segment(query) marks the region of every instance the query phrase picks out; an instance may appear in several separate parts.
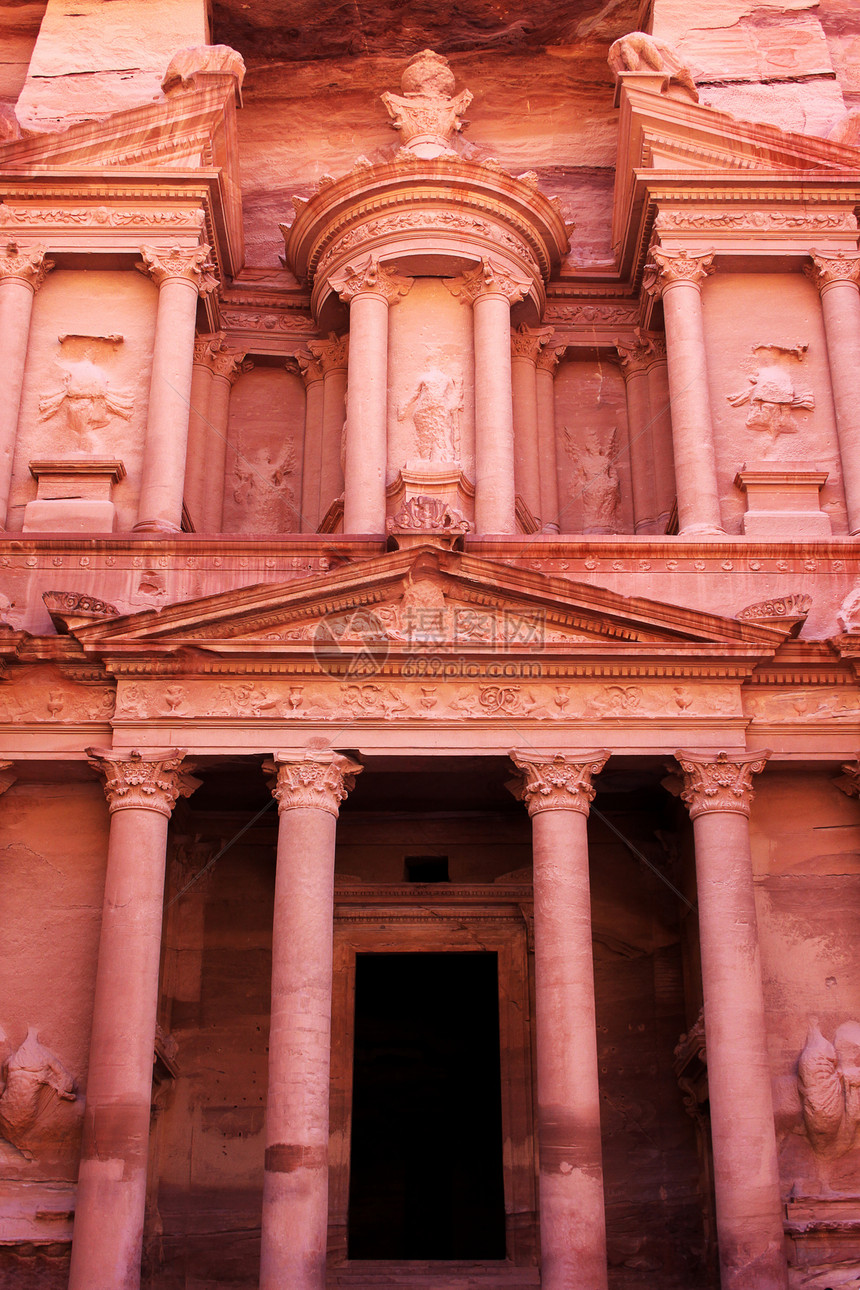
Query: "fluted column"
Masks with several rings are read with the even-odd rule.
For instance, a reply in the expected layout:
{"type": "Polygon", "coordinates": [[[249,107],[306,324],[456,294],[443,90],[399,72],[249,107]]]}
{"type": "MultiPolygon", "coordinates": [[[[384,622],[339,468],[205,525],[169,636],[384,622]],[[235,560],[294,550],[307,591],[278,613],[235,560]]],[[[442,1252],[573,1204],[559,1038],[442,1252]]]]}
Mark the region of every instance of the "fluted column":
{"type": "Polygon", "coordinates": [[[325,340],[310,341],[308,347],[316,357],[324,376],[319,488],[319,523],[331,505],[344,491],[344,475],[341,460],[341,453],[347,394],[347,368],[349,348],[349,335],[338,337],[333,333],[325,340]]]}
{"type": "Polygon", "coordinates": [[[539,433],[537,386],[537,360],[543,348],[552,338],[552,328],[534,329],[521,325],[511,333],[511,360],[515,470],[515,485],[517,490],[536,519],[542,519],[541,498],[541,447],[539,433]]]}
{"type": "Polygon", "coordinates": [[[842,254],[830,256],[810,251],[813,264],[807,267],[808,275],[819,289],[825,330],[849,527],[851,535],[860,534],[860,402],[857,391],[857,381],[860,368],[860,256],[842,254]]]}
{"type": "Polygon", "coordinates": [[[608,752],[547,755],[514,752],[510,755],[523,777],[518,793],[527,804],[533,827],[535,976],[540,1208],[541,1290],[607,1290],[607,1266],[588,856],[587,819],[594,794],[591,779],[604,767],[608,752]]]}
{"type": "Polygon", "coordinates": [[[181,530],[182,509],[188,434],[197,304],[199,294],[214,290],[217,284],[209,270],[209,248],[204,245],[188,250],[174,248],[166,252],[149,246],[142,247],[143,261],[136,267],[153,278],[159,290],[141,490],[135,531],[176,532],[181,530]]]}
{"type": "Polygon", "coordinates": [[[665,323],[674,456],[680,535],[718,535],[723,532],[721,517],[705,346],[701,291],[701,284],[712,270],[713,253],[698,255],[654,249],[652,253],[657,266],[654,288],[662,294],[665,323]]]}
{"type": "Polygon", "coordinates": [[[250,360],[246,363],[246,354],[222,348],[212,356],[212,381],[209,404],[209,421],[210,437],[207,455],[206,484],[202,517],[202,532],[221,533],[223,526],[223,510],[225,485],[230,405],[232,389],[242,371],[254,365],[250,360]]]}
{"type": "Polygon", "coordinates": [[[566,346],[559,346],[550,342],[536,358],[536,387],[540,460],[540,484],[542,531],[552,533],[559,533],[561,524],[560,517],[554,387],[555,373],[566,346]]]}
{"type": "Polygon", "coordinates": [[[102,775],[110,812],[110,830],[91,1037],[81,1160],[79,1172],[69,1288],[73,1290],[137,1290],[140,1280],[157,1001],[168,820],[179,796],[188,797],[198,785],[180,750],[129,752],[89,749],[90,762],[102,775]]]}
{"type": "Polygon", "coordinates": [[[0,251],[0,344],[2,348],[3,380],[0,386],[0,530],[6,527],[19,415],[34,296],[55,263],[46,257],[44,246],[20,247],[16,242],[8,242],[0,251]]]}
{"type": "Polygon", "coordinates": [[[324,375],[319,361],[306,351],[296,355],[305,389],[305,422],[303,448],[303,467],[301,513],[301,530],[308,532],[317,532],[320,520],[320,487],[323,426],[324,392],[324,375]]]}
{"type": "Polygon", "coordinates": [[[654,457],[651,430],[651,414],[648,372],[651,351],[650,344],[646,341],[628,346],[616,346],[625,380],[628,421],[628,436],[634,516],[634,532],[639,533],[653,533],[657,531],[656,515],[657,511],[654,457]]]}
{"type": "Polygon", "coordinates": [[[212,386],[214,356],[224,344],[224,331],[198,336],[194,342],[186,459],[184,499],[196,531],[202,531],[207,469],[207,453],[210,437],[210,401],[212,386]]]}
{"type": "Polygon", "coordinates": [[[510,307],[528,294],[529,284],[516,278],[489,259],[484,259],[479,267],[456,279],[445,280],[450,292],[473,307],[475,370],[476,477],[475,486],[475,524],[478,534],[513,534],[517,532],[510,329],[510,307]]]}
{"type": "Polygon", "coordinates": [[[264,768],[276,775],[272,790],[278,802],[279,818],[273,935],[272,989],[260,1284],[261,1290],[325,1290],[326,1268],[334,866],[336,822],[340,806],[363,767],[337,752],[308,753],[303,758],[279,754],[264,768]]]}
{"type": "Polygon", "coordinates": [[[665,337],[655,334],[649,337],[650,357],[648,367],[649,400],[651,413],[651,434],[654,468],[657,512],[656,532],[665,534],[675,503],[676,491],[666,347],[665,337]]]}
{"type": "Polygon", "coordinates": [[[749,831],[753,775],[764,769],[769,753],[707,753],[680,751],[675,754],[684,776],[682,796],[693,820],[711,1125],[722,1290],[785,1290],[788,1284],[763,995],[749,831]]]}
{"type": "Polygon", "coordinates": [[[344,455],[344,533],[383,534],[386,522],[387,407],[388,383],[388,310],[411,289],[412,279],[399,276],[380,264],[376,257],[370,256],[360,266],[348,268],[331,279],[331,286],[350,307],[350,358],[346,405],[346,435],[344,455]]]}

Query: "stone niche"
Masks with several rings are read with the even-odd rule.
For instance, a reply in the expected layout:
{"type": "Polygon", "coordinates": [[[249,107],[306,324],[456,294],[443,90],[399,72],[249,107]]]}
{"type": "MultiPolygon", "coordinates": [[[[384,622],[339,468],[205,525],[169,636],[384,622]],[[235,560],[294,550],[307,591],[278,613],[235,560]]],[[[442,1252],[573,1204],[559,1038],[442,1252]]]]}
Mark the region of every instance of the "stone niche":
{"type": "Polygon", "coordinates": [[[297,374],[269,366],[258,366],[239,377],[231,393],[223,516],[224,532],[251,534],[276,534],[302,531],[302,481],[305,397],[301,379],[297,374]]]}
{"type": "Polygon", "coordinates": [[[556,457],[559,484],[560,528],[562,533],[608,534],[633,532],[632,499],[627,445],[628,435],[624,378],[618,365],[598,360],[563,360],[555,377],[556,457]]]}

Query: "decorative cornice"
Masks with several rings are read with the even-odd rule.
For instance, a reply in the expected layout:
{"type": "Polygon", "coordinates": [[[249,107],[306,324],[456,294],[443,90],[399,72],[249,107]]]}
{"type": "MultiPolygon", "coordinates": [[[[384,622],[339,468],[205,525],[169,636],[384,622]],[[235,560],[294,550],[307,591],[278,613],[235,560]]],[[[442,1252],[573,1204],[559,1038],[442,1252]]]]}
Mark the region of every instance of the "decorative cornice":
{"type": "Polygon", "coordinates": [[[502,269],[490,257],[483,257],[480,265],[456,278],[443,280],[449,291],[463,302],[471,304],[479,298],[492,295],[503,296],[511,305],[523,300],[529,291],[531,284],[518,278],[502,269]]]}
{"type": "Polygon", "coordinates": [[[553,327],[538,328],[530,328],[524,323],[511,332],[512,357],[527,359],[536,364],[544,349],[553,338],[553,327]]]}
{"type": "Polygon", "coordinates": [[[151,277],[159,288],[168,280],[185,280],[195,287],[202,296],[217,290],[219,283],[212,271],[211,248],[205,243],[194,248],[186,249],[177,246],[164,251],[155,246],[141,246],[142,262],[138,262],[135,267],[143,273],[151,277]]]}
{"type": "Polygon", "coordinates": [[[811,249],[809,254],[813,264],[804,266],[804,273],[822,293],[830,287],[843,283],[857,286],[860,282],[860,255],[847,255],[841,251],[833,255],[823,255],[811,249]]]}
{"type": "Polygon", "coordinates": [[[511,786],[515,796],[526,802],[530,816],[549,810],[574,810],[587,815],[596,792],[591,781],[604,767],[610,755],[605,749],[588,753],[567,755],[560,753],[549,756],[512,751],[509,755],[523,778],[511,786]]]}
{"type": "Polygon", "coordinates": [[[111,814],[122,809],[139,809],[152,810],[169,817],[179,797],[189,797],[201,783],[189,773],[194,769],[193,763],[184,763],[186,751],[178,749],[131,751],[126,754],[107,749],[89,748],[87,752],[89,764],[97,770],[103,779],[105,793],[111,814]]]}
{"type": "Polygon", "coordinates": [[[264,772],[275,777],[270,783],[272,792],[278,803],[278,814],[294,809],[322,810],[338,817],[340,804],[354,787],[355,778],[362,772],[364,766],[348,757],[335,752],[309,751],[299,757],[277,752],[272,760],[263,764],[264,772]]]}
{"type": "Polygon", "coordinates": [[[9,241],[0,251],[0,281],[11,278],[23,281],[35,292],[40,288],[50,270],[55,267],[55,262],[46,258],[46,247],[39,245],[21,248],[17,242],[9,241]]]}
{"type": "Polygon", "coordinates": [[[693,820],[703,813],[730,812],[749,816],[753,798],[752,777],[763,770],[770,755],[769,749],[746,753],[730,753],[723,751],[711,754],[679,750],[674,755],[683,772],[684,786],[681,795],[693,820]]]}
{"type": "Polygon", "coordinates": [[[349,265],[329,279],[329,284],[342,300],[350,304],[358,294],[374,294],[382,297],[391,305],[407,294],[413,284],[413,279],[399,275],[391,269],[380,264],[377,256],[370,254],[366,260],[355,266],[349,265]]]}

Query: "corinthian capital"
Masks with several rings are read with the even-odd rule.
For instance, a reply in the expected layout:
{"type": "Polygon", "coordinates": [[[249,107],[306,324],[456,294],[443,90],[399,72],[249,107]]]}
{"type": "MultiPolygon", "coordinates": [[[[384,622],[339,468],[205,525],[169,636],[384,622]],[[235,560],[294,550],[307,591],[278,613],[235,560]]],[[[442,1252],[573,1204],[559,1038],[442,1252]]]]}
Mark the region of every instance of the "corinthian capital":
{"type": "Polygon", "coordinates": [[[752,784],[753,775],[763,770],[770,755],[769,749],[751,753],[729,753],[722,751],[715,754],[709,754],[679,750],[674,755],[683,772],[684,786],[681,795],[693,819],[706,812],[733,812],[748,816],[754,795],[752,784]]]}
{"type": "Polygon", "coordinates": [[[587,815],[596,792],[591,781],[603,768],[610,755],[605,749],[588,753],[566,755],[560,754],[541,756],[512,751],[509,756],[521,773],[521,781],[513,786],[514,794],[526,802],[530,816],[549,810],[574,810],[587,815]]]}
{"type": "Polygon", "coordinates": [[[520,301],[527,295],[531,284],[527,281],[519,279],[504,270],[490,258],[484,257],[479,266],[456,278],[443,280],[450,293],[465,303],[472,303],[481,296],[494,295],[504,296],[511,305],[520,301]]]}
{"type": "Polygon", "coordinates": [[[354,786],[355,779],[363,770],[361,764],[337,752],[310,751],[299,757],[277,753],[273,760],[265,763],[263,768],[265,772],[274,776],[274,780],[270,782],[273,795],[277,800],[279,813],[294,809],[312,809],[326,811],[337,818],[340,806],[354,786]]]}
{"type": "Polygon", "coordinates": [[[152,278],[158,287],[173,279],[184,280],[195,286],[201,295],[205,295],[217,289],[218,282],[212,271],[213,267],[210,257],[211,248],[205,244],[189,249],[175,247],[165,250],[151,246],[141,246],[142,261],[137,263],[135,267],[152,278]]]}
{"type": "Polygon", "coordinates": [[[616,348],[625,378],[647,371],[653,360],[653,347],[649,341],[635,342],[629,345],[616,344],[616,348]]]}
{"type": "Polygon", "coordinates": [[[652,286],[659,294],[669,286],[679,282],[686,282],[699,286],[713,270],[714,251],[692,254],[686,251],[669,252],[654,247],[651,254],[655,263],[655,273],[652,286]]]}
{"type": "Polygon", "coordinates": [[[296,352],[295,357],[302,378],[306,387],[316,382],[324,380],[324,373],[321,364],[308,350],[296,352]]]}
{"type": "Polygon", "coordinates": [[[246,362],[246,353],[227,349],[222,349],[212,355],[211,364],[213,374],[229,381],[232,386],[243,370],[249,370],[253,365],[252,361],[246,362]]]}
{"type": "Polygon", "coordinates": [[[349,334],[339,337],[333,332],[326,339],[312,340],[308,342],[307,348],[317,361],[323,373],[334,370],[347,368],[349,334]]]}
{"type": "Polygon", "coordinates": [[[13,240],[0,247],[0,280],[8,278],[17,278],[27,283],[35,292],[41,286],[50,270],[55,267],[55,262],[46,258],[46,248],[41,245],[22,247],[13,240]]]}
{"type": "Polygon", "coordinates": [[[393,270],[381,265],[377,256],[371,254],[359,265],[348,265],[329,279],[330,285],[343,301],[350,303],[358,294],[374,294],[383,296],[390,305],[399,299],[407,294],[413,283],[413,279],[396,274],[393,270]]]}
{"type": "Polygon", "coordinates": [[[536,360],[536,365],[537,369],[547,371],[554,376],[560,360],[564,355],[566,351],[566,345],[562,344],[561,345],[550,342],[541,351],[536,360]]]}
{"type": "Polygon", "coordinates": [[[535,329],[522,324],[511,333],[512,356],[526,358],[536,363],[544,348],[551,341],[553,334],[553,327],[535,329]]]}
{"type": "Polygon", "coordinates": [[[200,365],[211,366],[211,361],[221,350],[225,340],[225,331],[219,331],[215,333],[198,335],[194,342],[194,363],[200,365]]]}
{"type": "Polygon", "coordinates": [[[815,251],[810,251],[811,265],[804,265],[804,273],[816,286],[821,291],[835,284],[841,283],[860,284],[860,255],[847,255],[842,252],[827,256],[815,251]]]}
{"type": "Polygon", "coordinates": [[[89,764],[97,770],[103,779],[105,793],[111,813],[125,809],[141,809],[152,810],[169,817],[179,797],[189,797],[201,783],[189,773],[194,769],[193,764],[184,764],[185,750],[176,749],[118,752],[106,749],[88,748],[87,752],[89,764]]]}

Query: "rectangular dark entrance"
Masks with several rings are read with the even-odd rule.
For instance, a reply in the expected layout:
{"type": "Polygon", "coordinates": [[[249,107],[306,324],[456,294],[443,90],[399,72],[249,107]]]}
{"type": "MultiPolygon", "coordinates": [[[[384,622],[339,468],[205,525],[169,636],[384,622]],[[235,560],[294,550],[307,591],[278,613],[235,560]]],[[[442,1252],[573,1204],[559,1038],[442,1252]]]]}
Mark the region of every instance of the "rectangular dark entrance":
{"type": "Polygon", "coordinates": [[[493,953],[415,953],[357,954],[356,961],[355,1046],[348,1241],[348,1256],[353,1259],[504,1259],[505,1251],[497,954],[493,953]]]}

